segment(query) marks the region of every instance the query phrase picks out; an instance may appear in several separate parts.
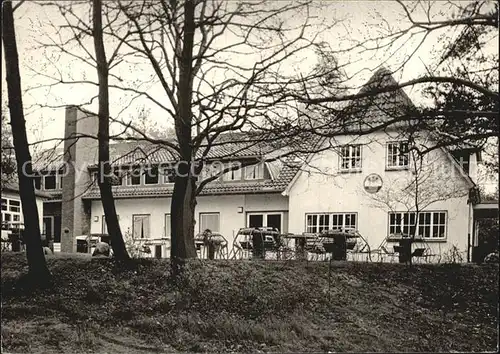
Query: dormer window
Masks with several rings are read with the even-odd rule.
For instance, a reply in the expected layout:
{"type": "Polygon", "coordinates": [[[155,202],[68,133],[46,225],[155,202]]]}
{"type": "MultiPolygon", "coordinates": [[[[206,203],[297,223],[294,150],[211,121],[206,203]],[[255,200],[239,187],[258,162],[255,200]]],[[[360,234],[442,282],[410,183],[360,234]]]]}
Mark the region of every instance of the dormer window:
{"type": "Polygon", "coordinates": [[[55,190],[57,187],[57,176],[56,172],[50,172],[49,174],[44,176],[44,189],[47,190],[55,190]]]}
{"type": "Polygon", "coordinates": [[[141,179],[142,173],[141,168],[134,168],[127,171],[126,180],[126,185],[128,186],[141,185],[141,179]]]}
{"type": "Polygon", "coordinates": [[[258,164],[247,166],[245,168],[245,179],[248,180],[255,180],[264,179],[264,164],[262,163],[258,163],[258,164]]]}
{"type": "Polygon", "coordinates": [[[452,152],[452,155],[456,160],[460,166],[461,166],[465,173],[469,174],[470,170],[470,152],[465,150],[458,150],[452,152]]]}
{"type": "Polygon", "coordinates": [[[34,185],[35,189],[40,190],[41,190],[42,181],[42,177],[40,176],[35,176],[34,179],[34,185]]]}
{"type": "Polygon", "coordinates": [[[153,167],[144,170],[144,174],[145,178],[144,183],[147,185],[158,184],[159,182],[159,172],[158,167],[153,167]]]}
{"type": "Polygon", "coordinates": [[[226,168],[231,168],[229,167],[237,168],[229,171],[224,174],[223,179],[223,180],[228,181],[237,181],[241,180],[241,176],[242,176],[241,172],[241,168],[238,168],[239,167],[238,164],[231,164],[225,167],[226,168]]]}
{"type": "Polygon", "coordinates": [[[174,169],[164,168],[162,173],[163,177],[163,183],[167,184],[168,183],[174,183],[175,181],[175,171],[174,169]]]}

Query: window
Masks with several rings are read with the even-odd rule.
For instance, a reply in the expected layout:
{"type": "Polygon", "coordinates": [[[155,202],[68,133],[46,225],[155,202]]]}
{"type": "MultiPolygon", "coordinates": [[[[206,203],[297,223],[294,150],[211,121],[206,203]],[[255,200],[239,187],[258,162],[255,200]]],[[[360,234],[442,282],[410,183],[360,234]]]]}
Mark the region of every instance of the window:
{"type": "Polygon", "coordinates": [[[428,239],[446,239],[446,212],[442,211],[434,211],[430,212],[420,212],[418,219],[418,226],[416,222],[416,212],[393,212],[389,213],[389,237],[411,237],[414,233],[415,227],[419,226],[416,235],[416,236],[428,239]]]}
{"type": "Polygon", "coordinates": [[[168,238],[171,238],[171,215],[169,214],[165,214],[165,219],[164,232],[164,236],[168,238]]]}
{"type": "Polygon", "coordinates": [[[144,214],[142,215],[133,215],[133,223],[132,230],[133,238],[136,239],[146,239],[151,237],[150,232],[150,215],[148,214],[144,214]]]}
{"type": "Polygon", "coordinates": [[[44,176],[44,189],[47,190],[52,190],[56,189],[57,185],[56,187],[57,181],[56,174],[55,172],[51,172],[49,175],[44,176]]]}
{"type": "Polygon", "coordinates": [[[221,172],[223,168],[222,164],[217,164],[213,163],[215,164],[206,164],[203,168],[200,174],[200,180],[203,180],[214,176],[218,176],[212,181],[219,180],[221,177],[221,172]]]}
{"type": "Polygon", "coordinates": [[[9,211],[19,213],[20,211],[20,201],[16,200],[10,200],[9,203],[9,211]]]}
{"type": "Polygon", "coordinates": [[[19,228],[23,218],[21,212],[21,204],[20,200],[5,198],[1,198],[1,207],[2,211],[1,214],[2,218],[1,219],[4,224],[3,229],[19,228]],[[17,223],[15,225],[9,224],[11,222],[17,223]]]}
{"type": "Polygon", "coordinates": [[[40,190],[41,190],[41,176],[35,176],[34,179],[34,185],[35,189],[40,190]]]}
{"type": "Polygon", "coordinates": [[[264,177],[264,164],[262,163],[261,163],[245,167],[245,177],[243,177],[247,180],[252,180],[263,179],[264,177]]]}
{"type": "Polygon", "coordinates": [[[174,183],[175,181],[175,170],[173,169],[169,169],[165,168],[162,173],[163,177],[163,183],[174,183]]]}
{"type": "Polygon", "coordinates": [[[128,171],[127,172],[126,181],[126,185],[141,185],[141,170],[140,168],[136,168],[128,171]]]}
{"type": "Polygon", "coordinates": [[[263,227],[268,227],[275,228],[282,231],[283,227],[282,223],[283,217],[283,212],[269,212],[267,213],[247,213],[247,223],[248,227],[254,228],[263,227]]]}
{"type": "Polygon", "coordinates": [[[314,233],[318,233],[323,231],[332,229],[341,230],[357,230],[357,213],[323,213],[321,214],[306,214],[306,232],[314,233]]]}
{"type": "MultiPolygon", "coordinates": [[[[241,168],[237,168],[239,169],[231,170],[229,171],[224,174],[223,179],[226,181],[237,181],[241,180],[241,176],[242,176],[241,172],[241,168]]],[[[231,164],[226,166],[225,165],[224,169],[238,166],[237,164],[231,164]]]]}
{"type": "Polygon", "coordinates": [[[209,229],[213,232],[219,232],[220,230],[220,224],[219,226],[220,218],[220,214],[218,213],[200,213],[200,230],[198,231],[202,232],[207,229],[209,229]]]}
{"type": "Polygon", "coordinates": [[[400,142],[392,142],[387,144],[387,168],[405,168],[409,166],[409,146],[407,141],[402,141],[400,142]]]}
{"type": "Polygon", "coordinates": [[[469,174],[470,170],[470,153],[466,150],[459,150],[451,152],[452,155],[467,174],[469,174]]]}
{"type": "Polygon", "coordinates": [[[155,167],[147,169],[144,171],[145,179],[144,183],[147,185],[154,184],[158,184],[159,182],[159,171],[157,167],[155,167]]]}
{"type": "MultiPolygon", "coordinates": [[[[102,220],[101,233],[104,234],[108,234],[107,224],[105,219],[105,215],[102,215],[102,219],[100,220],[102,220]]],[[[118,214],[117,213],[117,217],[118,221],[120,219],[118,214]]]]}
{"type": "Polygon", "coordinates": [[[361,145],[347,145],[342,147],[341,148],[341,160],[340,169],[343,171],[360,170],[362,162],[361,155],[361,145]]]}

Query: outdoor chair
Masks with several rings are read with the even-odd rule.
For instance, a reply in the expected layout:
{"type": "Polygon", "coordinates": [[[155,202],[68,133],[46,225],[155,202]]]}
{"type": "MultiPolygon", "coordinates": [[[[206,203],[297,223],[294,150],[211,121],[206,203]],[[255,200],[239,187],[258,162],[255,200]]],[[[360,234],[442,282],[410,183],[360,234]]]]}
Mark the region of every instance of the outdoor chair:
{"type": "Polygon", "coordinates": [[[426,249],[424,248],[417,248],[412,252],[411,256],[413,260],[413,257],[417,262],[414,263],[420,263],[420,261],[425,259],[425,253],[426,249]]]}

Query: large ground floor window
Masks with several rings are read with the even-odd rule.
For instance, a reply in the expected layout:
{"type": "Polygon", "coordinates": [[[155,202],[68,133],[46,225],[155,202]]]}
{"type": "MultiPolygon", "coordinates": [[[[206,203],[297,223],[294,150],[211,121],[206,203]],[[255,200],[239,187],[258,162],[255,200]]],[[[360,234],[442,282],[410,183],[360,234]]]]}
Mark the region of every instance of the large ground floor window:
{"type": "Polygon", "coordinates": [[[275,228],[281,232],[283,232],[283,218],[284,212],[251,212],[247,214],[247,227],[253,228],[264,227],[268,227],[275,228]]]}
{"type": "Polygon", "coordinates": [[[311,233],[318,233],[327,230],[335,229],[336,230],[357,230],[357,213],[306,213],[306,224],[305,231],[311,233]]]}
{"type": "Polygon", "coordinates": [[[429,239],[446,239],[447,221],[447,211],[424,211],[419,212],[418,223],[416,221],[416,212],[389,212],[389,237],[411,237],[415,232],[415,228],[417,228],[416,236],[419,237],[429,239]]]}

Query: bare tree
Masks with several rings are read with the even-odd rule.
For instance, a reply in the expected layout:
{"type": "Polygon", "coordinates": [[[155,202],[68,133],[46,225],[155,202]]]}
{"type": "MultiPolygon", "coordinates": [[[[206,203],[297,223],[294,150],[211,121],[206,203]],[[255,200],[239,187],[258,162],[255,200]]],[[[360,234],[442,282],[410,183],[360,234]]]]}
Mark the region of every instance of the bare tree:
{"type": "Polygon", "coordinates": [[[93,0],[93,35],[96,58],[99,88],[99,111],[98,115],[99,119],[98,130],[98,183],[101,195],[101,199],[108,231],[111,237],[111,243],[115,257],[119,260],[125,260],[129,259],[116,213],[116,209],[112,192],[112,181],[111,183],[112,170],[110,162],[109,141],[109,127],[110,123],[109,114],[108,62],[106,56],[103,39],[102,18],[102,2],[99,0],[93,0]]]}
{"type": "MultiPolygon", "coordinates": [[[[426,228],[424,214],[433,204],[467,196],[471,185],[464,181],[465,173],[450,155],[447,162],[448,154],[441,149],[437,149],[425,154],[420,153],[421,149],[420,145],[426,146],[428,138],[420,136],[411,141],[407,148],[407,154],[397,158],[408,158],[408,170],[398,174],[391,178],[387,177],[383,187],[378,193],[370,195],[374,206],[391,211],[396,224],[402,224],[403,228],[396,227],[393,235],[409,239],[411,243],[421,238],[444,237],[445,228],[444,221],[439,223],[439,227],[434,229],[426,228]]],[[[412,257],[408,260],[411,266],[412,257]]]]}
{"type": "Polygon", "coordinates": [[[3,4],[2,37],[3,41],[10,117],[12,129],[13,144],[15,150],[21,202],[25,222],[24,238],[29,269],[29,274],[34,281],[43,283],[51,277],[48,269],[42,247],[38,213],[34,188],[31,158],[27,137],[26,126],[23,109],[21,83],[21,79],[19,71],[19,63],[16,40],[12,2],[8,1],[3,4]]]}
{"type": "MultiPolygon", "coordinates": [[[[426,150],[442,147],[471,145],[481,147],[499,134],[497,117],[499,109],[498,88],[498,47],[494,48],[498,41],[498,2],[484,0],[467,2],[398,1],[403,17],[402,23],[399,27],[389,25],[387,19],[381,18],[380,23],[366,39],[354,41],[350,48],[342,50],[346,52],[357,51],[365,56],[376,55],[388,57],[403,50],[411,38],[417,41],[416,47],[403,54],[399,66],[386,74],[392,74],[403,68],[416,55],[417,51],[429,39],[431,34],[440,34],[439,40],[442,45],[436,47],[434,62],[425,63],[427,72],[419,77],[402,82],[377,87],[354,94],[342,94],[318,95],[306,90],[300,94],[303,102],[329,110],[333,116],[339,116],[339,111],[333,108],[344,102],[353,102],[358,105],[362,105],[369,99],[405,88],[423,88],[426,96],[432,98],[434,104],[428,107],[420,107],[407,114],[396,117],[392,123],[411,120],[419,121],[420,129],[432,130],[435,134],[435,143],[426,150]]],[[[385,61],[381,59],[378,65],[383,65],[385,61]]]]}
{"type": "MultiPolygon", "coordinates": [[[[132,101],[138,97],[145,98],[163,111],[166,120],[175,126],[175,139],[154,138],[135,126],[134,122],[125,122],[118,117],[113,120],[134,131],[135,136],[129,140],[144,140],[175,152],[178,166],[171,206],[172,224],[172,258],[174,262],[195,256],[194,241],[194,212],[197,196],[206,184],[218,178],[212,175],[204,180],[196,180],[213,147],[234,143],[232,139],[220,140],[221,135],[232,132],[253,131],[243,142],[248,147],[255,147],[264,141],[284,146],[289,145],[282,137],[274,134],[270,124],[291,109],[294,98],[283,95],[283,88],[289,85],[303,85],[318,79],[320,72],[309,72],[286,75],[282,67],[299,62],[298,55],[316,47],[317,35],[328,25],[313,24],[311,2],[264,2],[242,1],[236,2],[214,1],[164,1],[156,2],[119,1],[103,3],[103,12],[106,22],[102,27],[105,40],[118,44],[108,60],[115,60],[116,66],[110,65],[110,90],[133,95],[132,101]],[[117,71],[118,66],[131,65],[132,60],[139,65],[147,66],[153,77],[127,79],[117,71]],[[156,84],[163,94],[142,88],[141,80],[156,84]],[[290,26],[284,21],[291,18],[297,19],[290,26]]],[[[45,48],[54,47],[61,52],[80,59],[91,67],[96,66],[91,55],[68,54],[68,41],[76,43],[82,49],[84,40],[93,34],[88,25],[75,14],[74,4],[57,3],[67,23],[63,27],[71,33],[70,40],[46,44],[45,48]]],[[[70,83],[96,85],[92,80],[67,79],[62,76],[53,78],[53,85],[70,83]]],[[[221,173],[245,166],[227,165],[221,173]]],[[[239,141],[242,135],[234,135],[239,141]]]]}

